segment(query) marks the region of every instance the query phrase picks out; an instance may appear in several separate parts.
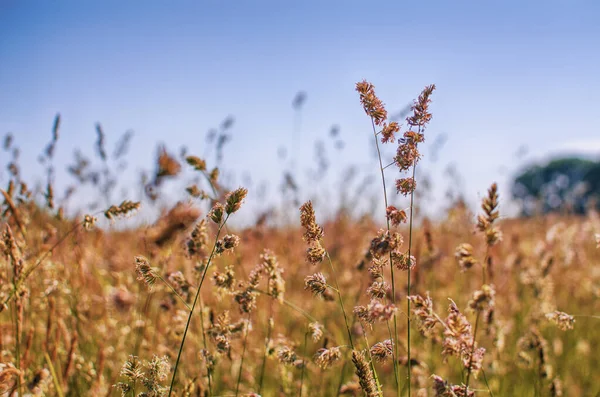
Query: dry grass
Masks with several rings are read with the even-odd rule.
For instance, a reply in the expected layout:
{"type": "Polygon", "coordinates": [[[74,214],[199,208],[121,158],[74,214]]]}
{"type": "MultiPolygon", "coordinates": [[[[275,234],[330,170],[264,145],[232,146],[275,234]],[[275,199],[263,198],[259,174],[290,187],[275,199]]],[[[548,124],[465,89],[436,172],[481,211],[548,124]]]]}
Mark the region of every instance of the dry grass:
{"type": "MultiPolygon", "coordinates": [[[[598,238],[600,219],[593,211],[587,217],[550,216],[527,219],[503,219],[496,184],[491,186],[479,214],[472,214],[460,203],[451,208],[442,220],[413,222],[415,167],[420,155],[417,148],[430,117],[427,106],[434,87],[427,87],[416,102],[400,140],[400,126],[387,122],[385,109],[367,82],[357,85],[365,111],[372,119],[376,145],[399,142],[395,164],[410,176],[392,183],[407,201],[405,210],[386,205],[379,211],[385,225],[370,218],[353,219],[342,213],[330,220],[320,219],[318,208],[309,203],[288,210],[299,220],[295,226],[270,227],[262,223],[242,230],[232,230],[226,222],[242,210],[247,191],[241,187],[228,193],[219,183],[217,170],[208,171],[204,160],[189,155],[186,162],[205,179],[206,191],[196,184],[187,189],[193,203],[207,203],[211,210],[202,215],[195,205],[179,204],[150,227],[122,230],[96,228],[98,215],[115,221],[135,213],[140,203],[126,201],[80,219],[64,219],[54,207],[51,183],[45,188],[43,206],[14,173],[3,197],[0,250],[0,396],[34,395],[63,396],[234,396],[315,396],[358,395],[463,396],[467,395],[524,396],[599,396],[600,383],[593,369],[600,368],[600,283],[598,238]]],[[[154,185],[181,172],[180,164],[162,149],[154,185]]],[[[60,118],[56,120],[51,148],[57,143],[60,118]]],[[[380,161],[382,184],[387,199],[384,162],[380,161]]],[[[99,153],[103,153],[103,134],[99,128],[99,153]]]]}

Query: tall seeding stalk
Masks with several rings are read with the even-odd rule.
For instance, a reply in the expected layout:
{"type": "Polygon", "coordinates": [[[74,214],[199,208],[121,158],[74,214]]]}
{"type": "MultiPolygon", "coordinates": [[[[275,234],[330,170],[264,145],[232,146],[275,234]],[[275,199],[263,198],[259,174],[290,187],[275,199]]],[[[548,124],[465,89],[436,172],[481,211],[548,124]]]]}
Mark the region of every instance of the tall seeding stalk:
{"type": "MultiPolygon", "coordinates": [[[[412,244],[413,219],[416,164],[421,156],[416,145],[424,141],[423,130],[431,118],[428,108],[430,102],[429,98],[436,86],[432,85],[426,87],[412,107],[413,114],[405,119],[410,129],[404,133],[398,144],[397,153],[392,164],[396,164],[401,172],[412,171],[412,177],[397,179],[396,184],[397,192],[406,196],[410,193],[410,214],[408,250],[406,255],[395,251],[396,247],[389,249],[389,260],[392,296],[391,303],[395,305],[396,295],[394,265],[407,272],[407,292],[410,297],[411,290],[411,270],[415,263],[411,255],[412,244]],[[417,127],[417,131],[412,131],[413,127],[417,127]]],[[[388,122],[386,109],[380,99],[376,96],[373,85],[366,81],[357,83],[356,88],[360,95],[360,100],[366,113],[371,119],[373,132],[377,151],[382,182],[386,215],[386,238],[391,239],[390,224],[397,226],[407,219],[406,212],[388,205],[387,190],[384,170],[388,167],[383,165],[378,136],[381,135],[381,143],[393,142],[396,138],[395,134],[400,133],[400,127],[397,122],[388,122]],[[381,130],[377,131],[378,126],[381,130]]],[[[398,330],[396,314],[394,312],[394,333],[390,337],[394,344],[393,356],[397,395],[401,395],[398,364],[398,330]]],[[[411,324],[410,315],[407,315],[407,362],[408,394],[411,395],[411,324]]],[[[410,313],[410,299],[407,304],[407,313],[410,313]]]]}

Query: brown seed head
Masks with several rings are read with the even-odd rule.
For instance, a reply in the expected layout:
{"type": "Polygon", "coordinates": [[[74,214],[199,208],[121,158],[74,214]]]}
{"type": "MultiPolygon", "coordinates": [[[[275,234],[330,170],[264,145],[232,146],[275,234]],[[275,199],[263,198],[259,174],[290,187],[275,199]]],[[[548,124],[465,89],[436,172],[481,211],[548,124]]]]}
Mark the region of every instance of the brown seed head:
{"type": "Polygon", "coordinates": [[[356,84],[356,90],[359,94],[361,103],[367,115],[371,117],[376,125],[382,125],[387,118],[387,112],[382,102],[375,94],[373,85],[365,80],[356,84]]]}

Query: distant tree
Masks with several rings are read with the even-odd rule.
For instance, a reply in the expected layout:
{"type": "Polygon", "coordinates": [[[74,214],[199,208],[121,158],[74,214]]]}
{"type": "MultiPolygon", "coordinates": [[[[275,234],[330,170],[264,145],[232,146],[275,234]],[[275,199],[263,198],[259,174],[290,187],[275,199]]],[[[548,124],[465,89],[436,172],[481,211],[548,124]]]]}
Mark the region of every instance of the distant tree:
{"type": "Polygon", "coordinates": [[[532,165],[524,169],[515,177],[512,187],[512,197],[521,204],[521,215],[529,216],[539,212],[544,213],[564,210],[580,214],[584,213],[589,206],[600,208],[600,162],[574,157],[554,159],[544,165],[532,165]]]}

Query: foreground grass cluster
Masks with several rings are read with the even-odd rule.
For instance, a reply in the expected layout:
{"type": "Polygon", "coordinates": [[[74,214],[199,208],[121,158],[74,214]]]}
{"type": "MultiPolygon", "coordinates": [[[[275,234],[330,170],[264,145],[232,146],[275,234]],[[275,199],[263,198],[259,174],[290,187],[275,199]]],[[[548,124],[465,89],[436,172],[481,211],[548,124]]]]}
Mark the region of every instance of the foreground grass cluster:
{"type": "MultiPolygon", "coordinates": [[[[552,216],[502,221],[497,186],[492,184],[476,215],[458,203],[441,220],[412,222],[419,150],[430,116],[429,105],[434,86],[426,87],[414,104],[404,132],[396,122],[388,122],[385,108],[368,82],[357,83],[361,103],[371,122],[374,146],[398,144],[395,159],[379,159],[384,200],[380,218],[353,219],[342,213],[330,220],[319,220],[319,209],[309,201],[289,211],[297,215],[297,226],[271,227],[263,223],[237,231],[228,226],[250,192],[243,188],[228,191],[219,185],[218,170],[209,171],[204,160],[188,155],[187,164],[205,178],[206,189],[195,185],[187,189],[192,200],[177,205],[151,226],[128,231],[96,228],[97,216],[116,222],[135,213],[141,203],[126,201],[80,219],[65,219],[53,209],[51,186],[47,188],[45,207],[16,175],[3,194],[0,248],[0,396],[334,396],[338,395],[459,396],[524,396],[599,395],[600,385],[594,370],[600,366],[600,282],[599,215],[591,211],[586,217],[552,216]],[[387,204],[390,187],[407,201],[404,210],[387,204]],[[196,208],[203,200],[211,209],[204,215],[196,208]]],[[[174,168],[166,157],[158,167],[163,176],[174,168]]]]}

